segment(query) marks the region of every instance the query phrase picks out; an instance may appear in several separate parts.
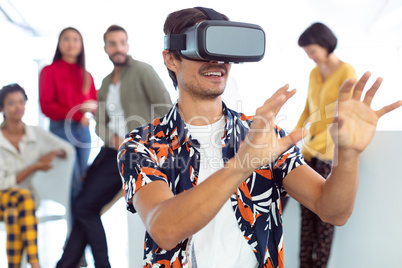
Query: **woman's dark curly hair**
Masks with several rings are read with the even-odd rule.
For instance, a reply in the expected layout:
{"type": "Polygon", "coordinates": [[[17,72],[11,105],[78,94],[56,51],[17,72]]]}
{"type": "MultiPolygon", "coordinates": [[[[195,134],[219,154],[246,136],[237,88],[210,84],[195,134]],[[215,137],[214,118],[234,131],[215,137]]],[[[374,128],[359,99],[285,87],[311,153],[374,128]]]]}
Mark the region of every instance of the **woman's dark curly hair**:
{"type": "MultiPolygon", "coordinates": [[[[0,111],[2,111],[4,107],[4,102],[7,95],[14,92],[21,92],[23,95],[26,102],[28,99],[28,98],[25,91],[21,86],[16,83],[15,83],[4,86],[1,90],[0,88],[0,111]]],[[[3,117],[5,118],[5,116],[3,113],[3,117]]]]}
{"type": "Polygon", "coordinates": [[[18,84],[16,83],[12,83],[14,84],[11,84],[4,86],[3,87],[0,91],[0,109],[2,110],[4,107],[4,103],[6,96],[10,93],[17,92],[21,92],[27,102],[28,98],[26,94],[24,89],[18,84]]]}

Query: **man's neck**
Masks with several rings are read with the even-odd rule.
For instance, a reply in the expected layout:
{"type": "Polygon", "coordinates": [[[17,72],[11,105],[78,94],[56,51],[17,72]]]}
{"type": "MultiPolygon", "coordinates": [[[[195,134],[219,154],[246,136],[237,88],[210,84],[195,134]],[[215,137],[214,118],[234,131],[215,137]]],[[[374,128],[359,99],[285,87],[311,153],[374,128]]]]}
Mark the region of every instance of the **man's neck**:
{"type": "Polygon", "coordinates": [[[121,72],[124,66],[115,66],[113,71],[112,74],[112,82],[115,86],[120,80],[121,76],[121,72]]]}
{"type": "Polygon", "coordinates": [[[214,99],[210,100],[196,100],[187,98],[180,96],[178,102],[178,106],[182,120],[188,124],[199,126],[208,125],[216,122],[221,118],[223,114],[221,97],[220,96],[214,99]]]}

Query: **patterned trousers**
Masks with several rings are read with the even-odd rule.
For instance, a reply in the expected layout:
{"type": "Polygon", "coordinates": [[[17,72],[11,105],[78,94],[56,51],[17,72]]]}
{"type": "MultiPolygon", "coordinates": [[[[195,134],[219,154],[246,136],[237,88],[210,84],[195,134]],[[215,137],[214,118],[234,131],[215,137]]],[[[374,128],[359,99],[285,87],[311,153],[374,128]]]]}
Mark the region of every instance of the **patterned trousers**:
{"type": "Polygon", "coordinates": [[[7,241],[6,247],[7,251],[8,264],[9,268],[19,268],[22,256],[23,249],[25,248],[27,253],[29,263],[33,263],[38,262],[37,237],[37,219],[35,215],[35,204],[31,193],[28,189],[13,188],[4,190],[0,190],[0,220],[4,221],[6,225],[7,241]]]}
{"type": "MultiPolygon", "coordinates": [[[[301,216],[302,220],[301,225],[300,256],[300,268],[326,268],[329,257],[334,230],[334,226],[328,223],[324,223],[317,215],[302,205],[300,205],[301,209],[301,216]]],[[[313,157],[311,160],[306,160],[306,163],[323,177],[327,178],[331,171],[332,165],[313,157]]]]}

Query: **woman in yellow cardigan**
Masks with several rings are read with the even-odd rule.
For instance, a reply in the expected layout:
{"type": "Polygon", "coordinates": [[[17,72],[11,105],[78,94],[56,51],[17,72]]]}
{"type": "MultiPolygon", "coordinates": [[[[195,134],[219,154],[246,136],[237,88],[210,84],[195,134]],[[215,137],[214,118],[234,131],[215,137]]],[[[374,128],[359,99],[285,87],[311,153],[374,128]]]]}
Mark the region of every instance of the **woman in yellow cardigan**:
{"type": "MultiPolygon", "coordinates": [[[[329,133],[329,128],[333,120],[339,87],[349,78],[357,78],[354,68],[349,64],[342,61],[333,53],[337,44],[337,38],[327,26],[321,23],[314,23],[302,33],[298,41],[299,46],[304,49],[308,57],[314,61],[317,65],[310,73],[308,93],[305,107],[296,127],[297,128],[305,127],[309,123],[309,133],[304,141],[302,152],[307,164],[320,174],[325,178],[330,174],[333,163],[332,158],[334,151],[334,144],[329,133]]],[[[322,222],[319,217],[309,210],[301,205],[302,215],[301,239],[300,244],[300,267],[316,268],[321,267],[326,267],[330,251],[334,229],[333,225],[322,222]]]]}

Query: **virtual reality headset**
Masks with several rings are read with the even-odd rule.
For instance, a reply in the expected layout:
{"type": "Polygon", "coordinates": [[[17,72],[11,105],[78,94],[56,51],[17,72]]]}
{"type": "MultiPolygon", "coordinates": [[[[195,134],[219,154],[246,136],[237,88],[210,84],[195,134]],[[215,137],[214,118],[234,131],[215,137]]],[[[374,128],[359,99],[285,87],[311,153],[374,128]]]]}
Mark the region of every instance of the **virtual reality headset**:
{"type": "MultiPolygon", "coordinates": [[[[226,63],[231,63],[254,62],[259,61],[264,57],[265,49],[265,34],[263,30],[260,26],[253,24],[228,21],[221,19],[217,20],[205,20],[191,27],[185,29],[179,34],[171,34],[165,36],[165,40],[164,49],[179,51],[180,55],[184,58],[192,60],[210,61],[214,61],[226,63]]],[[[212,9],[208,9],[209,12],[213,12],[218,13],[212,9]]]]}

